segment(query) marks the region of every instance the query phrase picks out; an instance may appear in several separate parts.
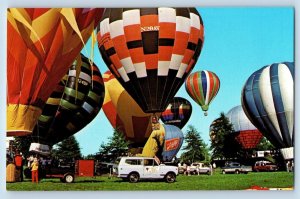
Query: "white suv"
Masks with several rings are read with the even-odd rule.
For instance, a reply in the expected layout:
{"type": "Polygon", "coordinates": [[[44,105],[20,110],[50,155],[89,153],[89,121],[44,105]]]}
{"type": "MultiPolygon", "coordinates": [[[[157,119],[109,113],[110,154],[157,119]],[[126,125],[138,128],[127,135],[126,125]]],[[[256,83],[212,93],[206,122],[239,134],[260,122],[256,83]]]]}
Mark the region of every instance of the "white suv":
{"type": "Polygon", "coordinates": [[[146,157],[121,157],[117,159],[116,164],[114,168],[114,171],[117,176],[117,177],[121,178],[125,180],[128,178],[129,182],[135,183],[139,181],[141,179],[165,179],[167,183],[168,182],[174,182],[176,179],[176,175],[178,175],[178,168],[175,166],[170,166],[163,164],[158,164],[158,162],[154,159],[156,158],[146,157]]]}

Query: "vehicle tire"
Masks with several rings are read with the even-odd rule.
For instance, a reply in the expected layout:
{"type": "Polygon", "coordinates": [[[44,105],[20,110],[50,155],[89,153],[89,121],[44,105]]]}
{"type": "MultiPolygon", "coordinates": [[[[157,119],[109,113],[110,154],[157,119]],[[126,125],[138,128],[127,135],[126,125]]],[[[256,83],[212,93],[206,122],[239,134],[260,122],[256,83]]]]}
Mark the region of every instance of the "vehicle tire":
{"type": "Polygon", "coordinates": [[[73,175],[69,173],[67,174],[65,174],[64,178],[64,182],[69,183],[75,182],[74,181],[74,175],[73,175]]]}
{"type": "Polygon", "coordinates": [[[64,178],[60,178],[60,182],[63,182],[64,184],[64,181],[65,183],[64,178]]]}
{"type": "Polygon", "coordinates": [[[237,170],[236,169],[235,174],[239,174],[240,172],[241,171],[237,170]]]}
{"type": "Polygon", "coordinates": [[[166,182],[171,183],[175,182],[176,178],[176,175],[173,173],[167,173],[165,177],[166,182]]]}
{"type": "Polygon", "coordinates": [[[139,174],[135,172],[134,173],[130,173],[128,177],[129,182],[133,183],[137,183],[139,180],[139,174]]]}

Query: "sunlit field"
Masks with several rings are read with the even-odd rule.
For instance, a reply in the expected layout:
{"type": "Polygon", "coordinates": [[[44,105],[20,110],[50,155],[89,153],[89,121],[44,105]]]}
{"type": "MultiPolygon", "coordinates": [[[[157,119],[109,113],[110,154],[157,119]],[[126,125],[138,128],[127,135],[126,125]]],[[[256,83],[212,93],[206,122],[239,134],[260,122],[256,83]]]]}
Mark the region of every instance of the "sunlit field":
{"type": "Polygon", "coordinates": [[[7,190],[18,191],[51,190],[67,191],[70,190],[243,190],[248,189],[252,186],[257,186],[271,188],[289,188],[293,187],[294,181],[294,173],[282,172],[253,172],[246,174],[226,174],[224,175],[217,172],[212,175],[199,175],[185,176],[181,174],[178,176],[175,183],[167,183],[163,181],[143,181],[136,183],[130,183],[115,177],[111,178],[105,177],[77,177],[74,183],[69,184],[61,183],[59,179],[43,179],[37,184],[33,184],[28,178],[23,182],[7,183],[7,190]]]}

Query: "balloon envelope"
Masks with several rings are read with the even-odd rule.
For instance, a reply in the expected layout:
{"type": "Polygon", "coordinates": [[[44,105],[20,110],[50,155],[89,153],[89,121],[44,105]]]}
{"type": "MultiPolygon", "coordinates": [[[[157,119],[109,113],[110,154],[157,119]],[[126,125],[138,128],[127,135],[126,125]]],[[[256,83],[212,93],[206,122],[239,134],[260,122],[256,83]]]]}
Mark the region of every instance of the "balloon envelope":
{"type": "Polygon", "coordinates": [[[235,138],[244,149],[251,149],[256,147],[263,137],[259,130],[255,127],[247,117],[242,108],[242,106],[237,106],[233,108],[226,114],[226,116],[229,120],[233,126],[236,135],[235,138]]]}
{"type": "Polygon", "coordinates": [[[191,103],[187,100],[181,97],[174,97],[170,102],[168,106],[165,111],[161,114],[161,118],[160,118],[163,122],[164,124],[168,124],[177,126],[178,128],[182,129],[184,126],[188,121],[190,117],[192,112],[192,108],[191,103]]]}
{"type": "Polygon", "coordinates": [[[271,142],[275,146],[279,148],[292,148],[294,145],[294,75],[294,63],[290,62],[284,62],[282,63],[277,63],[266,66],[255,72],[249,77],[242,91],[242,105],[246,114],[251,121],[271,142]]]}
{"type": "Polygon", "coordinates": [[[102,76],[104,77],[105,93],[105,97],[103,105],[103,110],[107,118],[110,122],[113,127],[125,135],[126,140],[130,140],[135,147],[143,146],[152,132],[151,123],[151,114],[147,113],[144,113],[140,107],[132,98],[126,91],[110,71],[108,71],[102,76]]]}
{"type": "Polygon", "coordinates": [[[205,111],[205,115],[207,115],[206,111],[207,111],[211,102],[217,94],[219,90],[220,86],[220,81],[216,74],[212,72],[205,70],[201,71],[200,71],[190,74],[186,80],[185,84],[186,90],[189,95],[194,101],[200,105],[203,111],[205,111]]]}
{"type": "Polygon", "coordinates": [[[155,156],[159,157],[161,161],[166,162],[172,161],[172,160],[176,155],[180,149],[182,145],[184,137],[183,133],[182,132],[178,127],[171,125],[161,125],[161,127],[159,130],[155,130],[152,132],[145,145],[142,153],[141,156],[149,157],[153,157],[155,156]]]}
{"type": "Polygon", "coordinates": [[[81,54],[81,58],[73,63],[68,72],[57,86],[48,99],[43,109],[42,115],[40,116],[37,124],[31,137],[34,142],[51,146],[65,139],[81,130],[93,120],[99,112],[102,106],[104,98],[104,85],[102,77],[99,70],[95,64],[91,66],[88,59],[81,54]],[[76,70],[79,65],[80,68],[76,70]]]}
{"type": "Polygon", "coordinates": [[[172,8],[162,7],[160,8],[132,8],[106,9],[102,19],[98,27],[98,32],[97,36],[99,49],[104,60],[111,71],[125,89],[139,105],[145,113],[150,113],[163,112],[166,108],[169,102],[175,95],[189,73],[195,65],[201,51],[204,39],[204,29],[202,20],[199,14],[195,8],[172,8]]]}
{"type": "Polygon", "coordinates": [[[89,38],[95,26],[102,16],[103,9],[63,8],[9,8],[7,13],[8,17],[7,28],[7,136],[19,136],[31,134],[46,101],[83,47],[83,43],[89,38]]]}

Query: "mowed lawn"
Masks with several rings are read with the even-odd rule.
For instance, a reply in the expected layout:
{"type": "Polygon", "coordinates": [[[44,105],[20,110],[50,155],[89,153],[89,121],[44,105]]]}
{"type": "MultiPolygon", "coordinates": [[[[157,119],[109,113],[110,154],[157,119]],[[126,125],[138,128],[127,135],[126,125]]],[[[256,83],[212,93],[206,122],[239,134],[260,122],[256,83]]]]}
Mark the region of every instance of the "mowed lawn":
{"type": "Polygon", "coordinates": [[[114,177],[109,179],[108,177],[77,177],[74,183],[69,184],[63,183],[58,179],[43,179],[37,184],[33,184],[28,178],[23,182],[7,183],[7,190],[16,191],[27,191],[56,190],[60,191],[75,190],[144,190],[244,190],[249,188],[254,185],[263,187],[274,188],[288,188],[293,187],[294,181],[294,173],[282,172],[253,172],[246,174],[226,174],[214,173],[212,176],[208,175],[201,175],[185,176],[180,174],[177,178],[175,183],[167,183],[163,181],[144,181],[136,183],[130,183],[114,177]]]}

